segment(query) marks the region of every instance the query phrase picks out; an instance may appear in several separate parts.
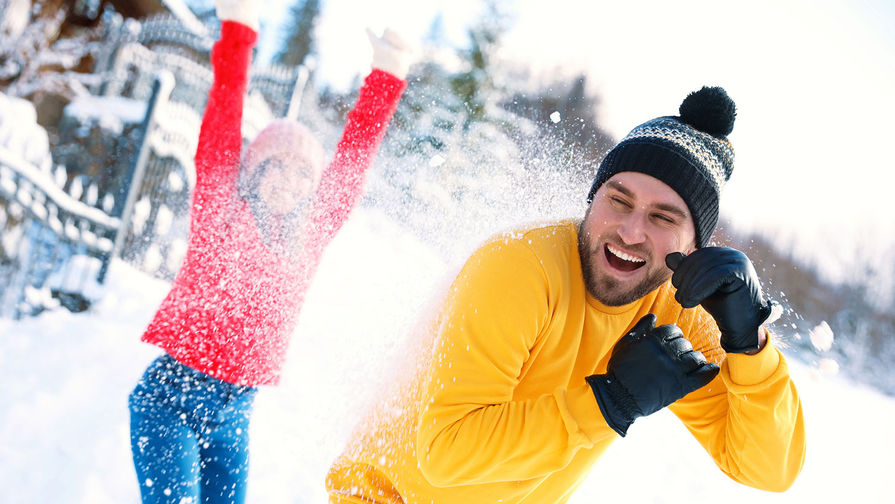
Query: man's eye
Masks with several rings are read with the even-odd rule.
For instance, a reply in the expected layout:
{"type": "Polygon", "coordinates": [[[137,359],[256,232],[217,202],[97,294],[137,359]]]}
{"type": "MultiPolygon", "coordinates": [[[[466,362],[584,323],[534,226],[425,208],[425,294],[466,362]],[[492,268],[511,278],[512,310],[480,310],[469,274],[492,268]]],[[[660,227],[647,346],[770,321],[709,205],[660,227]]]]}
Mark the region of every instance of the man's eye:
{"type": "Polygon", "coordinates": [[[666,224],[676,224],[676,220],[673,218],[663,214],[654,214],[654,219],[666,224]]]}
{"type": "Polygon", "coordinates": [[[611,196],[610,201],[614,206],[625,208],[630,208],[631,206],[627,201],[619,197],[612,197],[611,196]]]}

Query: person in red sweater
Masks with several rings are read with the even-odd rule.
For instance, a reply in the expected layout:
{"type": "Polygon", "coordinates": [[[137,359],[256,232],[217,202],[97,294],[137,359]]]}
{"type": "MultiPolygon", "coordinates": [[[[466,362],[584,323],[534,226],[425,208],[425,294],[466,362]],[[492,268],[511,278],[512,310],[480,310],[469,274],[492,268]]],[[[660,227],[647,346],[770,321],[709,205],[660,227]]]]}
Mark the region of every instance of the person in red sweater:
{"type": "Polygon", "coordinates": [[[241,120],[252,50],[257,39],[259,1],[251,0],[215,0],[222,31],[211,55],[214,77],[202,123],[195,160],[196,174],[187,254],[169,292],[141,338],[162,348],[165,353],[149,365],[129,398],[132,451],[143,502],[239,503],[245,499],[248,467],[248,431],[253,399],[259,386],[278,383],[286,351],[306,291],[325,248],[361,197],[365,171],[370,167],[405,86],[411,51],[398,35],[387,29],[381,38],[368,31],[373,49],[373,68],[361,88],[332,161],[324,168],[324,150],[304,126],[284,118],[271,123],[242,151],[241,120]]]}

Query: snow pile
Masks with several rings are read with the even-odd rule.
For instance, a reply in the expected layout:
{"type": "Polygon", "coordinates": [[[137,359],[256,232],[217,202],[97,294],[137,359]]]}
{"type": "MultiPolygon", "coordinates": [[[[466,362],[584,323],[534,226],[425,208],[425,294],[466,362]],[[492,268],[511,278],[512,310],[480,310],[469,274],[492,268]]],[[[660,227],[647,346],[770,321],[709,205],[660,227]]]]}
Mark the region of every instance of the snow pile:
{"type": "Polygon", "coordinates": [[[52,160],[50,155],[48,137],[46,132],[37,122],[37,115],[34,107],[29,101],[19,98],[0,93],[0,137],[0,147],[16,157],[45,171],[49,171],[52,165],[52,160]]]}
{"type": "Polygon", "coordinates": [[[12,40],[21,35],[28,23],[30,16],[30,2],[26,0],[5,0],[0,7],[0,39],[0,50],[3,49],[2,45],[4,40],[12,40]]]}
{"type": "MultiPolygon", "coordinates": [[[[259,394],[252,426],[252,454],[249,503],[326,503],[322,481],[331,460],[339,453],[361,410],[372,400],[386,370],[399,365],[410,328],[425,316],[436,294],[452,276],[456,265],[378,210],[360,208],[328,248],[296,329],[281,387],[263,389],[259,394]]],[[[112,266],[105,298],[88,312],[76,315],[61,309],[18,322],[0,319],[0,382],[4,383],[4,407],[0,409],[0,480],[5,502],[138,503],[138,491],[129,448],[127,396],[145,367],[160,351],[139,341],[139,336],[169,287],[116,260],[112,266]]],[[[637,421],[626,438],[616,443],[598,464],[572,503],[604,501],[718,503],[810,503],[847,501],[886,502],[895,491],[889,471],[895,440],[890,424],[895,415],[895,400],[835,377],[827,377],[790,359],[804,404],[809,443],[807,465],[793,488],[785,494],[771,494],[739,486],[721,473],[673,415],[664,411],[637,421]]]]}
{"type": "Polygon", "coordinates": [[[65,109],[65,115],[80,124],[84,125],[95,122],[111,134],[124,135],[124,124],[142,123],[146,112],[147,102],[118,96],[104,96],[82,95],[75,98],[65,109]]]}

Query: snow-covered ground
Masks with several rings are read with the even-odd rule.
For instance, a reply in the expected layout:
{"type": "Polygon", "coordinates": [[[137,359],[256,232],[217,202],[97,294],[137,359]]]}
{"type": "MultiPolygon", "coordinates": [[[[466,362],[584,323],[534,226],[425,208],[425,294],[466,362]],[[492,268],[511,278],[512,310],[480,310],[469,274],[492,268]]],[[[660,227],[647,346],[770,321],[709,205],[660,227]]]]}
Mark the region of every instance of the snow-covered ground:
{"type": "MultiPolygon", "coordinates": [[[[329,463],[338,454],[361,410],[374,396],[378,378],[391,366],[400,365],[404,341],[456,266],[376,210],[358,209],[327,251],[302,313],[281,387],[265,389],[259,394],[252,426],[252,452],[249,503],[326,503],[322,482],[329,463]]],[[[138,503],[138,490],[129,450],[127,396],[145,367],[160,351],[139,341],[139,336],[168,287],[116,261],[109,276],[107,296],[89,311],[78,315],[59,310],[21,321],[0,320],[0,489],[0,503],[138,503]]],[[[772,494],[744,488],[725,477],[671,414],[664,412],[637,421],[626,438],[617,442],[599,463],[573,502],[775,503],[780,502],[892,502],[895,489],[893,475],[895,400],[790,360],[802,396],[809,437],[808,459],[801,477],[787,494],[772,494]]]]}

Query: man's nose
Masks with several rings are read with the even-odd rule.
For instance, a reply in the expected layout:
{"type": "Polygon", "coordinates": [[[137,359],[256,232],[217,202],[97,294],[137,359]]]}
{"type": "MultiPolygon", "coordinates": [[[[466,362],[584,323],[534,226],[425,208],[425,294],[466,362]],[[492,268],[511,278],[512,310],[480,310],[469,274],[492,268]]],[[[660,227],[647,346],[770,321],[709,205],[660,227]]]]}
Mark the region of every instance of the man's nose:
{"type": "Polygon", "coordinates": [[[635,244],[644,242],[646,237],[645,214],[635,211],[626,216],[619,225],[618,230],[618,234],[625,244],[635,244]]]}

